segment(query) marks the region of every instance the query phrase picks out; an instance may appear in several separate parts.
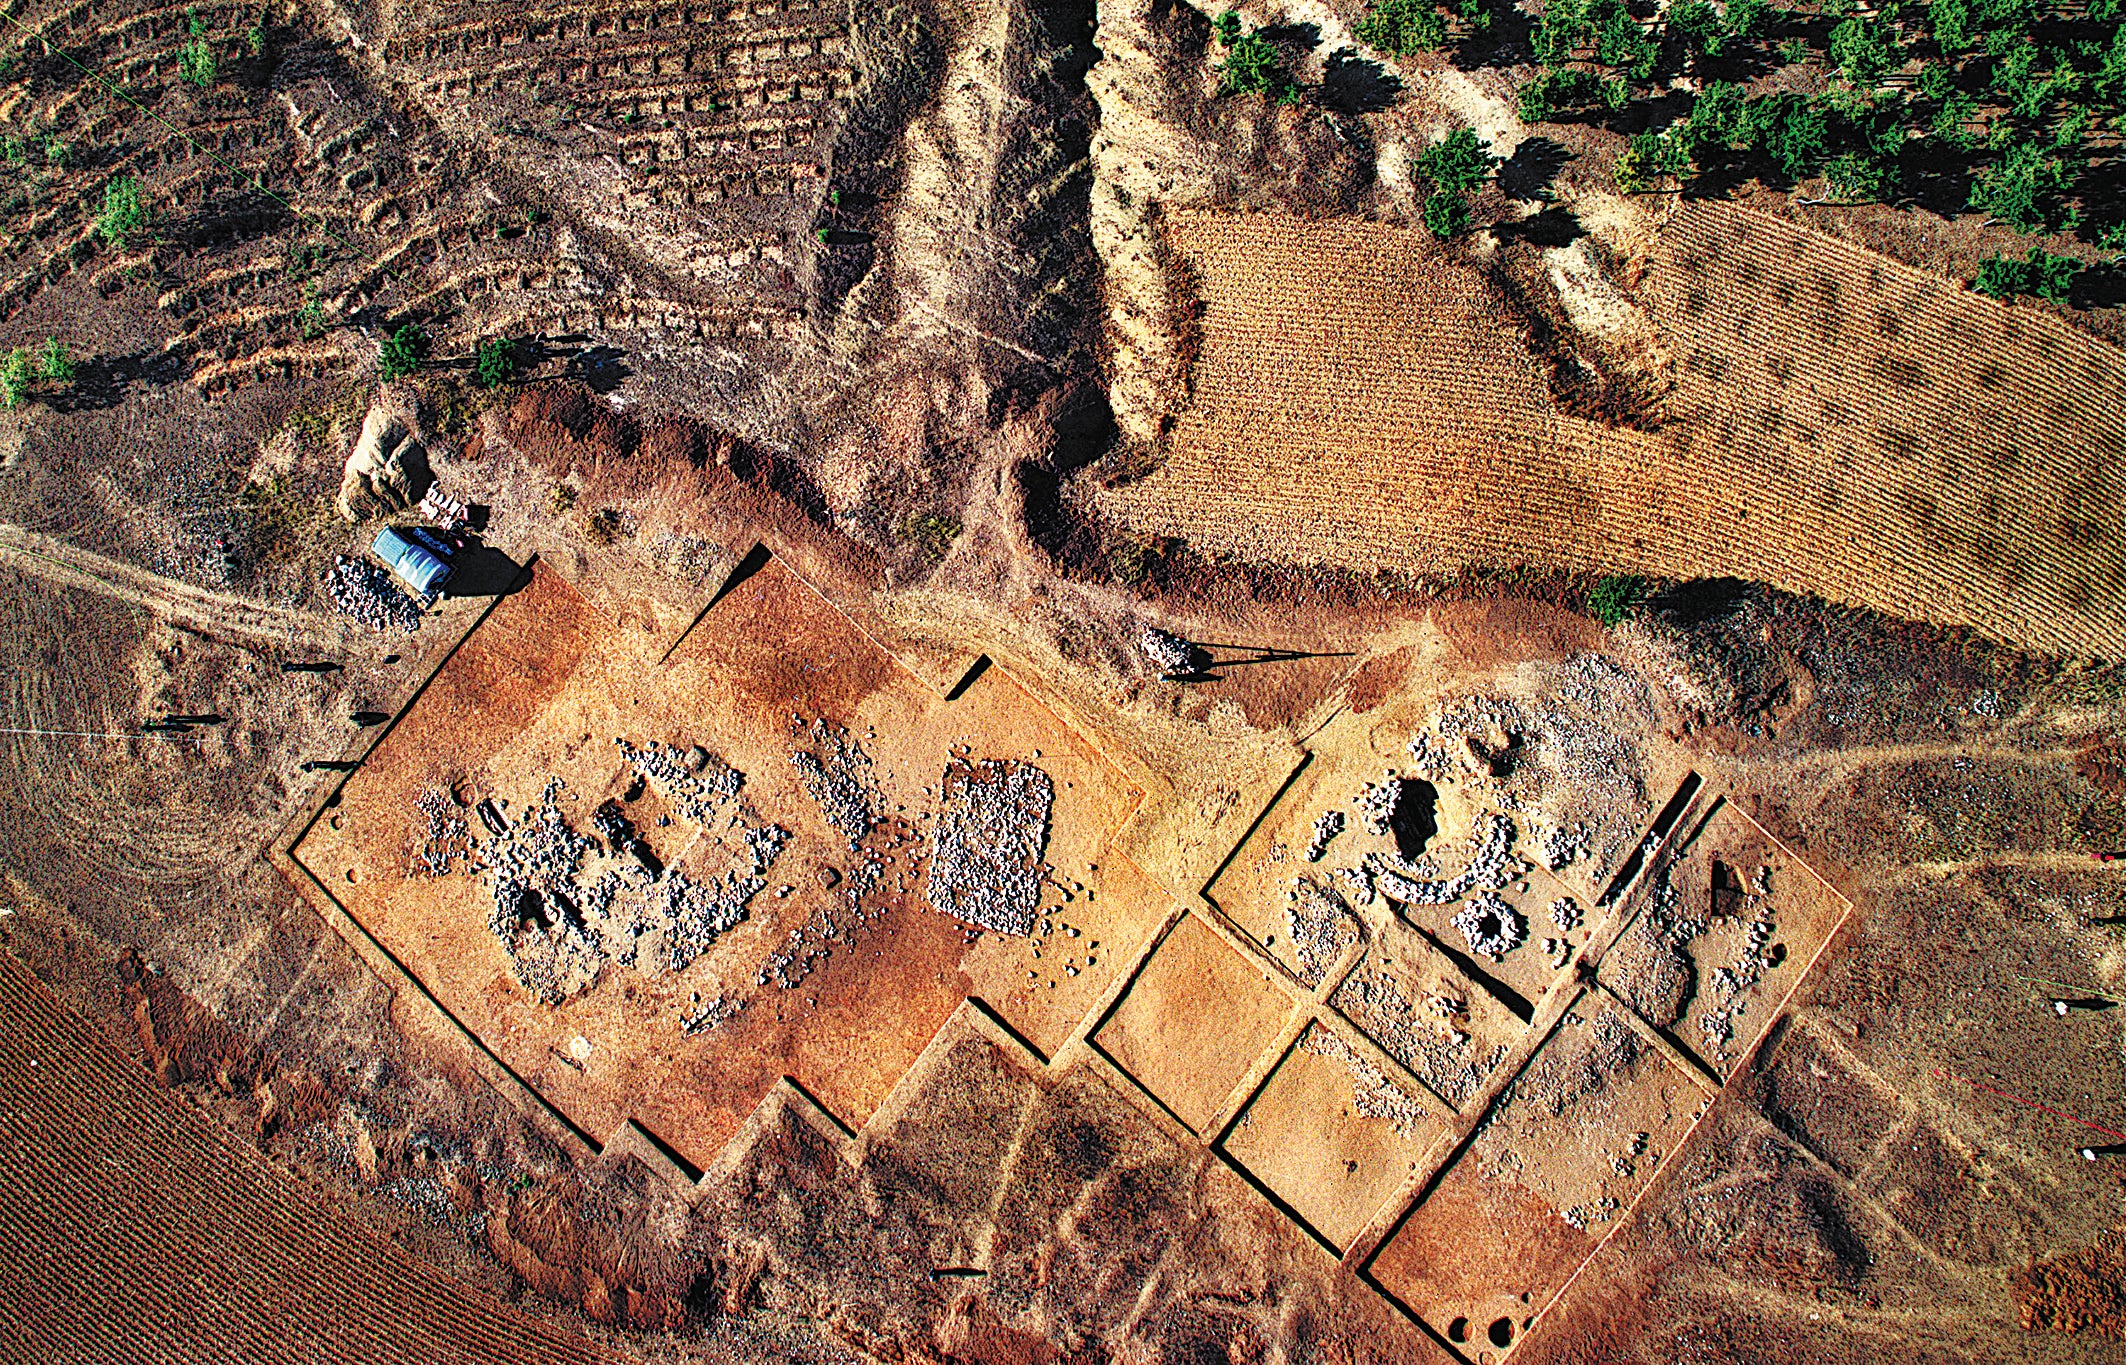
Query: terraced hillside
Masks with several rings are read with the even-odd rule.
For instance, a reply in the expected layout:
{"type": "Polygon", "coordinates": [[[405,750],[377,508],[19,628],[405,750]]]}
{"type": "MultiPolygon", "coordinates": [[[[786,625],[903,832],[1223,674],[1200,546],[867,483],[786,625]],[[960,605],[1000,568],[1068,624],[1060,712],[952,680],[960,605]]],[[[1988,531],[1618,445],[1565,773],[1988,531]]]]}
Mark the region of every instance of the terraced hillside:
{"type": "Polygon", "coordinates": [[[675,348],[681,361],[791,339],[801,328],[830,145],[851,88],[845,17],[767,0],[756,5],[399,15],[402,36],[367,37],[352,19],[333,26],[307,14],[137,3],[32,9],[1,35],[0,112],[17,172],[0,270],[0,314],[91,349],[70,299],[37,311],[37,300],[74,275],[103,298],[148,285],[170,329],[136,354],[104,357],[108,381],[187,376],[210,394],[263,378],[307,378],[365,367],[381,330],[415,320],[437,339],[436,355],[464,354],[483,335],[578,346],[590,340],[675,348]],[[101,230],[107,185],[135,177],[146,221],[122,235],[101,230]]]}
{"type": "Polygon", "coordinates": [[[0,1316],[0,1357],[46,1362],[304,1359],[335,1362],[595,1362],[608,1358],[585,1343],[460,1285],[340,1214],[122,1058],[106,1038],[70,1012],[11,955],[0,951],[0,999],[10,1024],[0,1039],[0,1147],[9,1157],[0,1164],[0,1272],[11,1286],[8,1311],[0,1316]]]}
{"type": "Polygon", "coordinates": [[[1650,310],[1677,365],[1677,387],[1652,434],[1600,426],[1560,411],[1510,312],[1475,267],[1450,259],[1420,234],[1374,224],[1177,213],[1170,238],[1200,276],[1205,313],[1192,405],[1178,416],[1167,463],[1152,477],[1101,496],[1103,507],[1130,532],[1183,537],[1214,557],[1449,575],[1466,566],[1535,563],[1572,570],[1751,579],[1937,623],[1971,626],[2020,645],[2114,655],[2126,650],[2126,546],[2116,516],[2126,442],[2126,359],[2048,316],[1991,303],[1828,239],[1709,203],[1680,208],[1661,240],[1650,310]]]}

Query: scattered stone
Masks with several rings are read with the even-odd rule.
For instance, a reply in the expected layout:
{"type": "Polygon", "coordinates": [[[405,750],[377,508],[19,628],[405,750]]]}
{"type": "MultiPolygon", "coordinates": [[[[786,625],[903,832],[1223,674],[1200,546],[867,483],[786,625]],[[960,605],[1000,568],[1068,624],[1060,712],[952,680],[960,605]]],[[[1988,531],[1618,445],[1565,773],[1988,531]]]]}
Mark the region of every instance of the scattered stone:
{"type": "Polygon", "coordinates": [[[846,836],[853,851],[867,835],[883,809],[883,800],[873,780],[871,759],[845,729],[831,725],[823,719],[815,719],[808,731],[819,752],[800,750],[790,756],[803,785],[830,825],[846,836]]]}
{"type": "Polygon", "coordinates": [[[684,817],[706,828],[723,806],[737,800],[743,790],[745,775],[698,745],[690,752],[654,740],[639,748],[619,736],[614,742],[636,773],[676,806],[684,817]],[[688,761],[694,750],[705,755],[701,768],[690,771],[688,761]]]}
{"type": "Polygon", "coordinates": [[[1359,937],[1358,921],[1335,890],[1307,876],[1296,877],[1287,899],[1286,918],[1288,936],[1298,959],[1299,977],[1310,988],[1320,985],[1327,973],[1359,937]]]}
{"type": "Polygon", "coordinates": [[[747,1003],[741,999],[735,1000],[725,996],[718,996],[683,1012],[680,1016],[681,1031],[686,1036],[692,1037],[712,1030],[742,1011],[747,1003]]]}
{"type": "Polygon", "coordinates": [[[1309,1027],[1301,1044],[1308,1052],[1343,1064],[1350,1073],[1354,1088],[1354,1109],[1362,1115],[1387,1120],[1405,1140],[1415,1140],[1425,1119],[1425,1113],[1415,1100],[1392,1081],[1381,1069],[1357,1054],[1343,1038],[1318,1024],[1309,1027]]]}
{"type": "Polygon", "coordinates": [[[1511,853],[1516,827],[1509,816],[1488,810],[1478,816],[1470,859],[1460,874],[1443,880],[1429,877],[1429,860],[1413,864],[1393,855],[1371,854],[1352,874],[1389,899],[1408,905],[1449,905],[1480,889],[1494,890],[1510,884],[1517,869],[1511,853]]]}
{"type": "Polygon", "coordinates": [[[1539,839],[1539,845],[1546,867],[1553,872],[1559,871],[1576,861],[1587,856],[1589,851],[1589,837],[1587,827],[1583,822],[1567,827],[1554,827],[1545,832],[1539,839]]]}
{"type": "Polygon", "coordinates": [[[1319,862],[1326,852],[1328,845],[1345,827],[1345,818],[1341,810],[1330,809],[1318,816],[1313,825],[1310,840],[1305,853],[1308,862],[1319,862]]]}
{"type": "Polygon", "coordinates": [[[416,800],[417,817],[413,834],[413,849],[408,876],[438,877],[449,874],[456,859],[471,860],[472,836],[462,811],[448,793],[440,788],[430,788],[416,800]]]}
{"type": "Polygon", "coordinates": [[[1468,1022],[1467,1001],[1449,995],[1431,994],[1425,998],[1425,1017],[1414,1008],[1403,988],[1383,965],[1368,960],[1339,986],[1330,1002],[1387,1052],[1401,1062],[1457,1110],[1465,1107],[1479,1094],[1488,1076],[1505,1058],[1508,1048],[1499,1044],[1483,1055],[1470,1047],[1470,1035],[1456,1024],[1468,1022]]]}
{"type": "Polygon", "coordinates": [[[420,604],[397,584],[388,571],[370,561],[340,555],[323,580],[334,610],[373,630],[383,632],[395,629],[411,636],[419,629],[422,611],[420,604]]]}
{"type": "Polygon", "coordinates": [[[1039,914],[1040,885],[1048,870],[1041,860],[1047,841],[1053,806],[1053,782],[1043,770],[1021,761],[953,759],[940,785],[941,805],[926,896],[933,908],[973,926],[1012,936],[1030,934],[1039,914]]]}
{"type": "Polygon", "coordinates": [[[1353,801],[1359,812],[1362,825],[1369,834],[1384,835],[1388,833],[1403,791],[1402,784],[1397,774],[1391,768],[1380,782],[1367,784],[1353,801]]]}
{"type": "Polygon", "coordinates": [[[1526,941],[1526,920],[1494,891],[1479,891],[1453,918],[1454,926],[1462,932],[1472,952],[1489,958],[1495,962],[1526,941]]]}

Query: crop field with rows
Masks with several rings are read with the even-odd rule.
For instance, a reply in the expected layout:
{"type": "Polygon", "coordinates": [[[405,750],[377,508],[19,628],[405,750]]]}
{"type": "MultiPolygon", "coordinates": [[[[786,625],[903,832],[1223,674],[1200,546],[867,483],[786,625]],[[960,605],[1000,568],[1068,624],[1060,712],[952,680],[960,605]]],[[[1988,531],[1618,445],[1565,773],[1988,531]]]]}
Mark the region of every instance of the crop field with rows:
{"type": "Polygon", "coordinates": [[[460,1285],[320,1201],[179,1096],[159,1088],[105,1036],[69,1011],[12,956],[0,951],[0,1000],[10,1024],[0,1042],[0,1064],[11,1079],[0,1134],[9,1158],[0,1168],[0,1207],[6,1214],[0,1269],[13,1289],[0,1330],[0,1357],[49,1361],[309,1359],[322,1362],[437,1361],[591,1362],[606,1358],[587,1344],[460,1285]]]}
{"type": "Polygon", "coordinates": [[[1680,208],[1657,249],[1650,310],[1678,372],[1653,433],[1613,429],[1560,412],[1512,317],[1478,270],[1449,259],[1421,234],[1368,223],[1309,223],[1267,215],[1175,214],[1170,237],[1200,279],[1205,310],[1192,405],[1178,416],[1167,462],[1154,476],[1100,496],[1108,513],[1134,532],[1183,537],[1213,557],[1450,575],[1466,567],[1538,564],[1577,571],[1632,571],[1679,578],[1734,576],[1944,624],[1969,625],[2018,644],[2117,653],[2126,640],[2126,545],[2096,511],[2118,496],[2126,437],[2126,359],[2049,317],[1995,304],[1828,239],[1722,206],[1680,208]]]}

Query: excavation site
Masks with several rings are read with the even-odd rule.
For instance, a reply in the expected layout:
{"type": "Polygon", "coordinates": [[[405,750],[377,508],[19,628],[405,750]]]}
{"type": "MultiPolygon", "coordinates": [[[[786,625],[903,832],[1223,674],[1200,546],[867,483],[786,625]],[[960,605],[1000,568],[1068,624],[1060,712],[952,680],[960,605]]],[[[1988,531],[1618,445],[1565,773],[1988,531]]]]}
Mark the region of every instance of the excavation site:
{"type": "Polygon", "coordinates": [[[734,3],[19,3],[0,17],[0,1284],[0,1361],[57,1365],[589,1365],[1976,1365],[2118,1361],[2126,1345],[2126,8],[2112,1],[1773,6],[1756,0],[751,0],[734,3]]]}

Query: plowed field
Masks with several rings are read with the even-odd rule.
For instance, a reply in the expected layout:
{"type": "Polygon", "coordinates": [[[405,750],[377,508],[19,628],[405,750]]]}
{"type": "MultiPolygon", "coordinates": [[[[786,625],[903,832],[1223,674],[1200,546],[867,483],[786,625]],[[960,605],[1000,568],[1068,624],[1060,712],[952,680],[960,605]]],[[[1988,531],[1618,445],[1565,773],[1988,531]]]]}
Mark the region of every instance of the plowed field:
{"type": "Polygon", "coordinates": [[[1193,405],[1177,417],[1170,458],[1155,476],[1102,496],[1108,512],[1133,531],[1181,536],[1212,556],[1447,574],[1467,566],[1527,563],[1694,578],[1731,575],[1936,623],[1971,626],[2018,645],[2110,655],[2126,652],[2126,538],[2117,517],[2126,451],[2126,357],[2032,308],[2007,308],[1825,237],[1721,205],[1679,207],[1658,246],[1648,306],[1676,362],[1678,383],[1655,434],[1613,430],[1559,412],[1511,317],[1481,274],[1416,233],[1364,222],[1309,223],[1270,215],[1174,214],[1170,236],[1200,279],[1205,310],[1193,405]]]}
{"type": "Polygon", "coordinates": [[[0,1035],[0,1279],[7,1284],[8,1308],[0,1317],[0,1359],[42,1362],[384,1362],[587,1362],[608,1359],[588,1345],[456,1284],[335,1210],[148,1077],[52,995],[13,957],[0,951],[0,1003],[10,1024],[0,1035]]]}

